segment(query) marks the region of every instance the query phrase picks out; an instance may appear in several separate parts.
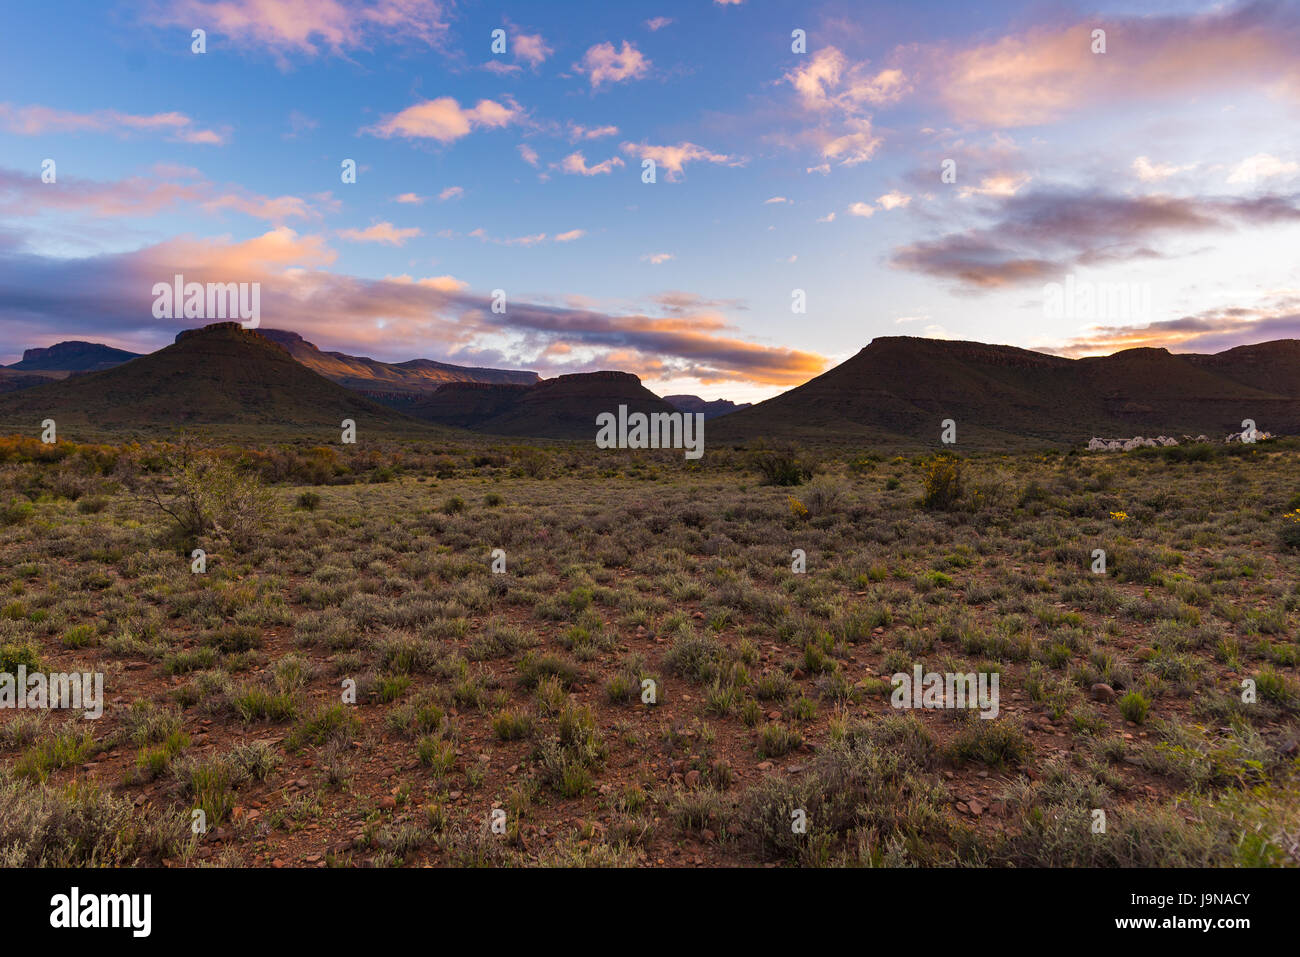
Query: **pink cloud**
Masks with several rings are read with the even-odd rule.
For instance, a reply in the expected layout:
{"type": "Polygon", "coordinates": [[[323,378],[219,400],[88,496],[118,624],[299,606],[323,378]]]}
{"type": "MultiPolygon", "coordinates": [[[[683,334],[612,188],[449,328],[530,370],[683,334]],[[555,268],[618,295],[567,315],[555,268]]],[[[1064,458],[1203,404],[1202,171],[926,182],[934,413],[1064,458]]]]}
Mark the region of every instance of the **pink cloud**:
{"type": "Polygon", "coordinates": [[[598,89],[602,84],[640,78],[646,74],[651,64],[634,45],[624,39],[621,49],[616,50],[612,43],[606,42],[594,45],[587,50],[581,62],[574,67],[578,72],[587,74],[593,89],[598,89]]]}
{"type": "Polygon", "coordinates": [[[480,100],[474,108],[463,109],[454,97],[446,96],[413,105],[363,131],[387,138],[396,136],[433,139],[447,144],[468,135],[474,128],[501,128],[519,119],[523,111],[511,100],[506,105],[490,99],[480,100]]]}
{"type": "Polygon", "coordinates": [[[41,135],[49,133],[104,132],[125,136],[134,133],[163,133],[173,140],[198,144],[221,145],[227,135],[213,130],[196,127],[195,121],[184,113],[172,112],[144,115],[130,114],[108,109],[85,113],[65,111],[39,105],[16,107],[8,103],[0,103],[0,127],[18,135],[41,135]]]}

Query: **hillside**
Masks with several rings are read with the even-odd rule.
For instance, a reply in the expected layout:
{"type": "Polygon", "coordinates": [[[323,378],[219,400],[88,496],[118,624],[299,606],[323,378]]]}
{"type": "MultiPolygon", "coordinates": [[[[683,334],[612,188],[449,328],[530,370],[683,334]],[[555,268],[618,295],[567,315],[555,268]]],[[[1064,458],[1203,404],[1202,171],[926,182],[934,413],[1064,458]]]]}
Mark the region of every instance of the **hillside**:
{"type": "Polygon", "coordinates": [[[364,357],[357,357],[337,352],[324,352],[297,333],[285,330],[261,328],[255,332],[284,348],[297,361],[318,374],[348,388],[370,394],[400,397],[405,394],[421,394],[430,392],[449,382],[512,383],[530,385],[542,381],[535,372],[457,366],[426,359],[415,359],[399,363],[388,363],[364,357]]]}
{"type": "Polygon", "coordinates": [[[741,441],[759,438],[823,440],[846,439],[906,445],[937,444],[942,418],[957,421],[959,444],[1005,449],[1035,443],[1080,444],[1094,435],[1178,434],[1200,432],[1220,436],[1239,428],[1243,418],[1255,418],[1259,428],[1278,433],[1300,432],[1300,398],[1278,392],[1284,383],[1300,381],[1300,353],[1294,342],[1268,343],[1211,357],[1174,355],[1163,349],[1130,349],[1105,357],[1073,360],[1006,346],[906,337],[880,337],[850,359],[800,387],[719,420],[710,436],[713,441],[741,441]]]}
{"type": "Polygon", "coordinates": [[[29,429],[45,418],[54,418],[59,425],[85,425],[103,428],[163,429],[204,424],[270,425],[336,433],[343,419],[352,417],[360,427],[421,427],[417,424],[324,378],[295,361],[283,348],[231,321],[181,333],[172,345],[114,368],[0,396],[0,423],[29,429]]]}
{"type": "Polygon", "coordinates": [[[404,409],[411,416],[440,424],[467,428],[480,432],[499,435],[557,438],[594,439],[596,432],[595,418],[601,412],[616,412],[619,405],[627,405],[630,412],[675,412],[675,408],[642,386],[638,377],[625,372],[603,371],[592,373],[565,375],[530,386],[471,383],[452,383],[404,409]]]}
{"type": "Polygon", "coordinates": [[[96,343],[72,340],[57,343],[49,347],[25,349],[22,360],[4,368],[25,372],[57,372],[61,373],[102,371],[139,357],[139,354],[96,343]]]}

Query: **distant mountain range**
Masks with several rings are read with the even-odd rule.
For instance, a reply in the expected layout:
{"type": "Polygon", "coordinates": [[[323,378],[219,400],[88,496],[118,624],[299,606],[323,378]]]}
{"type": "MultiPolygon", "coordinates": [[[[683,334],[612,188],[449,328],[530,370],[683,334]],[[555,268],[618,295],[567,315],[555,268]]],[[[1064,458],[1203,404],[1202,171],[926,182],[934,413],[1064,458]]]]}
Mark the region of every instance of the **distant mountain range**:
{"type": "Polygon", "coordinates": [[[1174,355],[1163,349],[1134,349],[1099,358],[1069,359],[1006,346],[905,337],[878,337],[849,360],[797,388],[754,406],[680,395],[660,399],[630,373],[610,371],[539,378],[536,373],[459,367],[423,360],[392,364],[321,351],[292,332],[242,329],[237,323],[220,323],[181,334],[173,345],[144,357],[88,343],[67,343],[26,353],[22,362],[0,370],[0,425],[31,429],[45,417],[106,427],[166,428],[190,424],[273,425],[336,429],[343,418],[401,433],[465,429],[502,436],[594,439],[596,415],[627,405],[630,412],[700,412],[710,419],[707,442],[745,443],[757,440],[916,446],[937,445],[943,419],[955,420],[959,448],[1009,448],[1033,444],[1083,445],[1093,436],[1208,434],[1216,438],[1241,429],[1245,418],[1273,434],[1300,434],[1300,340],[1285,340],[1245,346],[1212,355],[1174,355]]]}
{"type": "MultiPolygon", "coordinates": [[[[292,358],[284,348],[232,321],[181,333],[172,345],[99,372],[82,374],[0,396],[0,421],[33,426],[47,417],[63,424],[116,428],[164,429],[194,425],[273,425],[293,428],[338,430],[343,419],[352,418],[358,425],[391,428],[400,415],[315,373],[292,358]]],[[[406,419],[408,425],[420,430],[424,424],[406,419]]]]}
{"type": "Polygon", "coordinates": [[[33,348],[25,350],[22,360],[5,368],[12,370],[30,372],[57,372],[61,373],[101,371],[139,357],[139,354],[95,343],[74,340],[61,342],[46,348],[33,348]]]}
{"type": "Polygon", "coordinates": [[[601,412],[617,412],[618,405],[627,405],[629,412],[676,412],[674,407],[642,386],[637,376],[625,372],[606,371],[592,373],[564,375],[532,385],[502,385],[462,382],[448,384],[414,404],[402,407],[407,414],[427,421],[498,435],[564,438],[595,438],[595,416],[601,412]]]}
{"type": "Polygon", "coordinates": [[[296,332],[274,329],[260,328],[256,332],[286,349],[297,361],[321,375],[350,389],[378,395],[415,395],[432,391],[449,382],[510,383],[532,385],[542,380],[536,372],[458,366],[426,359],[416,359],[399,363],[388,363],[364,357],[356,357],[337,352],[323,352],[296,332]]]}
{"type": "Polygon", "coordinates": [[[1174,355],[1164,349],[1138,348],[1098,358],[1069,359],[1007,346],[907,337],[879,337],[842,364],[796,388],[718,421],[710,432],[711,441],[740,441],[757,438],[848,439],[889,445],[937,443],[942,419],[956,422],[958,446],[1011,447],[1032,443],[1085,444],[1091,436],[1205,433],[1214,437],[1241,430],[1244,418],[1254,419],[1259,429],[1279,434],[1300,434],[1300,340],[1283,340],[1241,347],[1213,355],[1174,355]]]}
{"type": "Polygon", "coordinates": [[[738,404],[727,400],[705,400],[695,395],[671,395],[663,397],[665,401],[680,411],[704,414],[706,421],[742,409],[749,408],[751,403],[738,404]]]}

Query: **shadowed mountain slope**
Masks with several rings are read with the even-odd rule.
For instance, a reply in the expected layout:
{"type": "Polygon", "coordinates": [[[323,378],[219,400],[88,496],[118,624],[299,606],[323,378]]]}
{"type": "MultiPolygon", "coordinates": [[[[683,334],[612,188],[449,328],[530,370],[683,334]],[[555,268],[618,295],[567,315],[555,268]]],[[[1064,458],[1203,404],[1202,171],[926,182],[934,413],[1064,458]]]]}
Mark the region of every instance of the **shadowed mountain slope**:
{"type": "Polygon", "coordinates": [[[672,406],[642,386],[638,377],[630,373],[605,371],[592,373],[564,375],[531,386],[472,383],[451,383],[416,403],[402,407],[411,416],[446,425],[451,425],[497,435],[595,439],[597,415],[603,412],[617,413],[619,405],[627,405],[629,412],[676,412],[672,406]]]}
{"type": "Polygon", "coordinates": [[[326,431],[337,436],[343,418],[352,418],[359,427],[418,428],[422,426],[320,376],[293,359],[283,348],[232,321],[180,333],[173,345],[105,371],[86,374],[0,397],[0,422],[32,427],[47,417],[60,424],[82,424],[106,428],[128,427],[161,429],[204,424],[270,425],[326,431]]]}
{"type": "Polygon", "coordinates": [[[433,391],[446,383],[463,381],[497,383],[535,384],[542,380],[535,372],[457,366],[426,359],[415,359],[399,363],[388,363],[364,357],[357,357],[337,352],[324,352],[295,332],[265,328],[256,330],[258,334],[283,347],[291,356],[311,370],[345,387],[359,391],[378,394],[419,394],[433,391]]]}
{"type": "Polygon", "coordinates": [[[1081,444],[1094,435],[1208,434],[1218,437],[1239,429],[1243,418],[1254,418],[1260,429],[1280,433],[1300,432],[1300,399],[1277,391],[1282,384],[1300,377],[1300,358],[1292,340],[1252,347],[1242,355],[1180,356],[1163,349],[1132,349],[1104,357],[1073,360],[1006,346],[906,337],[878,337],[852,358],[800,387],[719,420],[709,437],[714,441],[739,441],[759,438],[827,440],[838,438],[909,445],[937,444],[943,418],[956,420],[959,446],[1012,447],[1028,444],[1081,444]]]}

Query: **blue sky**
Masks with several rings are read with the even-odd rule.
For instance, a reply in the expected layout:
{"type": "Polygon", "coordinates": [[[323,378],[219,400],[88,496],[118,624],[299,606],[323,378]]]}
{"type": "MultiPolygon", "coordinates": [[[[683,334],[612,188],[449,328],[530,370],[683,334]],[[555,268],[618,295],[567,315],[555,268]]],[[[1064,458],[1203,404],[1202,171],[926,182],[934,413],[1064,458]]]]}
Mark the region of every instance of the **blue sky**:
{"type": "Polygon", "coordinates": [[[145,351],[167,344],[187,322],[152,317],[150,287],[179,270],[195,280],[262,283],[262,325],[294,329],[322,347],[395,361],[416,357],[537,370],[544,375],[617,367],[638,373],[653,390],[757,400],[804,381],[884,334],[996,341],[1079,356],[1145,344],[1198,352],[1300,334],[1300,157],[1293,132],[1300,117],[1300,12],[1295,4],[853,3],[732,2],[451,4],[437,0],[175,0],[169,3],[53,3],[13,8],[0,46],[0,362],[15,361],[24,348],[77,337],[145,351]],[[1051,284],[1110,300],[1109,312],[1049,305],[1051,284]],[[504,317],[486,308],[493,289],[507,291],[504,317]],[[340,182],[342,160],[356,160],[357,182],[340,182]],[[645,157],[658,161],[656,183],[641,182],[645,157]],[[192,29],[206,29],[206,53],[192,53],[192,29]],[[491,53],[492,32],[505,30],[507,53],[491,53]],[[791,51],[793,29],[806,31],[806,52],[791,51]],[[791,312],[793,290],[805,291],[807,312],[791,312]],[[56,182],[40,181],[44,160],[56,161],[56,182]],[[941,181],[943,161],[955,162],[956,182],[941,181]],[[1105,30],[1106,52],[1093,52],[1095,29],[1105,30]]]}

